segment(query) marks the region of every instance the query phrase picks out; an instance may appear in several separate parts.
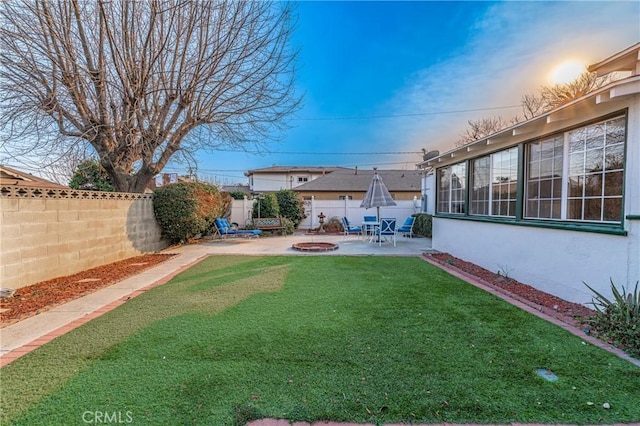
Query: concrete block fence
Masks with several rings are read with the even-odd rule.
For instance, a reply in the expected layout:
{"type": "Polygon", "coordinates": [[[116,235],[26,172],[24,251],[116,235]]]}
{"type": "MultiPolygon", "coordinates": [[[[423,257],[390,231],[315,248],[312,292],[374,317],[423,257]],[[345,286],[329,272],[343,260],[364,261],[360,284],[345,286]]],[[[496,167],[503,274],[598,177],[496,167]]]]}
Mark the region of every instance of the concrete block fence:
{"type": "Polygon", "coordinates": [[[42,281],[79,272],[88,269],[165,248],[168,244],[161,237],[161,230],[155,219],[151,194],[138,194],[8,186],[1,186],[0,191],[0,287],[16,289],[42,281]]]}

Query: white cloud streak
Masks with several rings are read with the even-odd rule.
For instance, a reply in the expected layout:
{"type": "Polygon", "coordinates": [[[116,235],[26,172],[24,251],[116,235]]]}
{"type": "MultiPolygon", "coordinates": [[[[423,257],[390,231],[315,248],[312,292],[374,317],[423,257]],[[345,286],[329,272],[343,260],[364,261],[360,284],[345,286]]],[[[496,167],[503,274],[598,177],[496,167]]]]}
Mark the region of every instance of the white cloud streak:
{"type": "MultiPolygon", "coordinates": [[[[470,42],[446,60],[417,73],[384,108],[398,114],[405,113],[463,110],[520,104],[522,95],[536,92],[539,87],[550,84],[547,78],[552,67],[565,60],[574,59],[590,65],[640,41],[640,4],[636,2],[514,2],[495,3],[476,23],[470,30],[470,42]]],[[[378,129],[379,141],[396,141],[400,145],[411,150],[422,148],[448,150],[464,131],[468,120],[500,115],[508,120],[521,111],[514,109],[432,116],[395,123],[392,130],[386,127],[378,129]]]]}

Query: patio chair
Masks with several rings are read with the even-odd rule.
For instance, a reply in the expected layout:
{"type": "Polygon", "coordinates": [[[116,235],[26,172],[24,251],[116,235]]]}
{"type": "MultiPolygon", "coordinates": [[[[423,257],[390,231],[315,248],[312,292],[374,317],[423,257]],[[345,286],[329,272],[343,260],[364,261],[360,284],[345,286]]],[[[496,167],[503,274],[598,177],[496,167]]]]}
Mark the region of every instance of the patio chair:
{"type": "Polygon", "coordinates": [[[364,216],[363,221],[363,235],[366,236],[371,236],[374,234],[377,221],[377,216],[364,216]],[[369,222],[373,224],[365,224],[369,222]]]}
{"type": "Polygon", "coordinates": [[[396,247],[396,218],[381,218],[379,228],[376,229],[375,233],[378,237],[378,243],[381,247],[383,237],[386,241],[389,237],[393,242],[394,247],[396,247]]]}
{"type": "Polygon", "coordinates": [[[255,236],[257,238],[263,232],[260,230],[238,230],[233,228],[226,218],[217,218],[214,222],[216,229],[214,235],[221,238],[225,238],[229,236],[246,236],[251,237],[255,236]]]}
{"type": "Polygon", "coordinates": [[[398,234],[402,234],[406,236],[408,235],[411,239],[413,235],[413,226],[415,222],[415,217],[411,216],[410,216],[406,218],[404,222],[401,226],[397,228],[397,232],[398,234]]]}
{"type": "Polygon", "coordinates": [[[360,235],[362,234],[362,228],[357,226],[351,226],[349,221],[346,217],[342,217],[342,221],[344,230],[344,236],[355,234],[360,235]]]}

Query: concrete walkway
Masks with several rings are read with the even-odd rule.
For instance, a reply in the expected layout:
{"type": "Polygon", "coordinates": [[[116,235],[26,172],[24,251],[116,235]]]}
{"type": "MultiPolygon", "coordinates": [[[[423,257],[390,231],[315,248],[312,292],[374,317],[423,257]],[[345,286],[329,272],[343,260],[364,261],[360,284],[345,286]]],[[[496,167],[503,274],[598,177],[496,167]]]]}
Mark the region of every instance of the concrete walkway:
{"type": "Polygon", "coordinates": [[[314,235],[296,234],[291,236],[277,236],[254,239],[234,238],[194,244],[167,249],[162,253],[177,253],[175,257],[139,274],[58,307],[0,329],[0,367],[5,365],[55,338],[120,305],[128,299],[153,287],[167,282],[175,275],[209,255],[233,254],[238,255],[377,255],[418,256],[431,249],[431,240],[427,238],[399,238],[396,247],[389,243],[384,243],[380,246],[353,236],[345,237],[341,235],[314,235]],[[338,244],[338,249],[334,251],[318,252],[301,252],[293,249],[292,244],[301,242],[328,242],[338,244]]]}

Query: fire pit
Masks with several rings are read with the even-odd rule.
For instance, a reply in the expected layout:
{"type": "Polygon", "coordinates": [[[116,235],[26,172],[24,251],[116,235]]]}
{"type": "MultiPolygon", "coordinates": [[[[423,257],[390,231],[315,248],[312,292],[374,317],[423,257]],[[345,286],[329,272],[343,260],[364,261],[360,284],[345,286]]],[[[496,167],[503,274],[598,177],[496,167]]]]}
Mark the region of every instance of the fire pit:
{"type": "Polygon", "coordinates": [[[325,242],[303,242],[301,243],[295,243],[291,246],[294,250],[311,252],[320,252],[337,250],[339,245],[325,242]]]}

